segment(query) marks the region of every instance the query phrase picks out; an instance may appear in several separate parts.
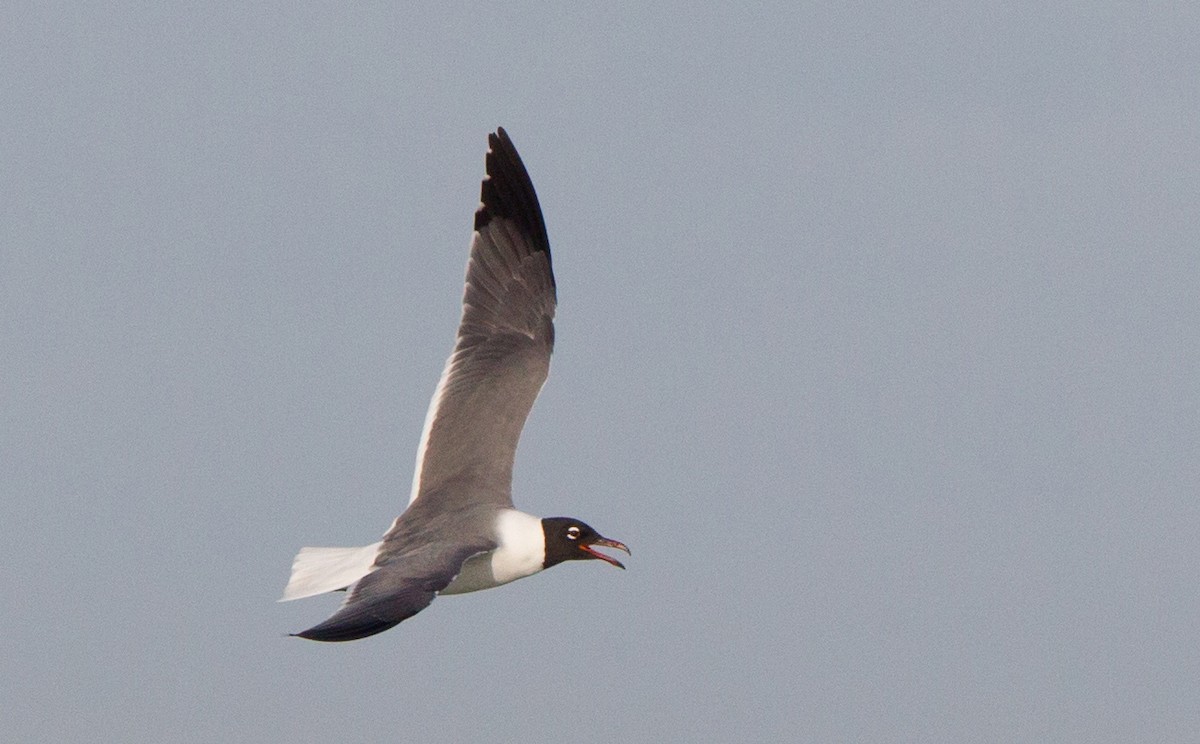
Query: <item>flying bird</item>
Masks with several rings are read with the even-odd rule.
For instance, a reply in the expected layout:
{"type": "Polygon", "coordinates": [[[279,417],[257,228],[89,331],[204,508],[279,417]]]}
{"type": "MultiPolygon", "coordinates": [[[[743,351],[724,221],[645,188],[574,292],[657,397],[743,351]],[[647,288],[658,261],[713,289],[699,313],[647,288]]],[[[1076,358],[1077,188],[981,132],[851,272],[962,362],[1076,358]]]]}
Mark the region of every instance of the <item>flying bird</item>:
{"type": "Polygon", "coordinates": [[[596,549],[602,547],[630,552],[623,543],[606,538],[581,520],[563,517],[541,518],[514,509],[511,492],[512,469],[520,433],[548,373],[553,344],[556,289],[546,228],[533,184],[508,134],[501,128],[489,136],[486,166],[467,264],[462,314],[454,347],[435,390],[422,430],[408,506],[378,543],[354,548],[304,547],[295,558],[281,602],[345,589],[347,596],[340,608],[324,622],[293,635],[317,641],[350,641],[383,632],[426,608],[436,596],[493,588],[569,560],[596,559],[624,569],[618,560],[596,549]]]}

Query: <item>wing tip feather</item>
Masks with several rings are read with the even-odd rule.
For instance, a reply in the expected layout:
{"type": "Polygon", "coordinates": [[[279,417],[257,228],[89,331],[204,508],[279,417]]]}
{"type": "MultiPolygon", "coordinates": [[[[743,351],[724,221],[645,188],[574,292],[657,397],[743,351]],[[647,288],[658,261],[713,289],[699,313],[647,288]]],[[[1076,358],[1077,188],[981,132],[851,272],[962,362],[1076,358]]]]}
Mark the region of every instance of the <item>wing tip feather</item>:
{"type": "Polygon", "coordinates": [[[489,134],[489,148],[485,160],[486,175],[481,184],[481,203],[475,214],[474,229],[478,231],[484,228],[495,218],[509,219],[516,223],[530,238],[535,249],[550,255],[548,234],[538,198],[530,176],[513,142],[503,127],[498,127],[494,133],[489,134]]]}

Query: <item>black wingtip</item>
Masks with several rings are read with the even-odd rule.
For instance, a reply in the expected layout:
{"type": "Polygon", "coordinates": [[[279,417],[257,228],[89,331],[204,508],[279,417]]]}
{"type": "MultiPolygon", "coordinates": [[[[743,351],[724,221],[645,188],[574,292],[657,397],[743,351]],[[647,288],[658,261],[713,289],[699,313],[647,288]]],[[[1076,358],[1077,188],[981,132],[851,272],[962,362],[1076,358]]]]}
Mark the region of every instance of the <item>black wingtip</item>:
{"type": "Polygon", "coordinates": [[[486,176],[481,185],[481,205],[475,213],[474,229],[478,231],[495,218],[507,219],[516,223],[524,233],[530,236],[534,248],[549,255],[548,235],[538,199],[531,179],[510,137],[503,127],[498,127],[494,133],[489,134],[489,150],[486,157],[486,176]]]}
{"type": "Polygon", "coordinates": [[[399,621],[393,622],[373,619],[363,622],[352,623],[327,621],[301,632],[288,635],[292,637],[298,637],[313,641],[326,642],[342,642],[362,639],[383,632],[397,625],[399,621]]]}

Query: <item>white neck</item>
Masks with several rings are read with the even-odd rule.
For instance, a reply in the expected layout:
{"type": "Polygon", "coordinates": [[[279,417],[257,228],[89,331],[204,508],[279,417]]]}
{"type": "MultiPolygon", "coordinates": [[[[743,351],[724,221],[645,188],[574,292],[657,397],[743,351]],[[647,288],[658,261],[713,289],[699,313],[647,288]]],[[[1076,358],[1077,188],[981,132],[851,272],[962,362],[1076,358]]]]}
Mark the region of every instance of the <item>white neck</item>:
{"type": "Polygon", "coordinates": [[[500,546],[491,552],[475,556],[467,561],[458,575],[440,594],[457,594],[495,587],[537,573],[543,569],[545,557],[545,538],[540,518],[514,509],[507,509],[499,514],[496,523],[496,539],[500,546]]]}

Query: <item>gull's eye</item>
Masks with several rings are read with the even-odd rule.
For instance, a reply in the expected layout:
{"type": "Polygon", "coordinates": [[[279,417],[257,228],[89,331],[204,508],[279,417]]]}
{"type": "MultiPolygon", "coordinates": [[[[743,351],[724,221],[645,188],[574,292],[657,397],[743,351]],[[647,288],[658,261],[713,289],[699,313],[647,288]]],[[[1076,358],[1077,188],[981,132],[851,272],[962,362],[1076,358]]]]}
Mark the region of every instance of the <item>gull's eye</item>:
{"type": "Polygon", "coordinates": [[[567,534],[568,539],[575,540],[580,536],[581,532],[578,526],[572,526],[568,528],[566,535],[567,534]]]}

